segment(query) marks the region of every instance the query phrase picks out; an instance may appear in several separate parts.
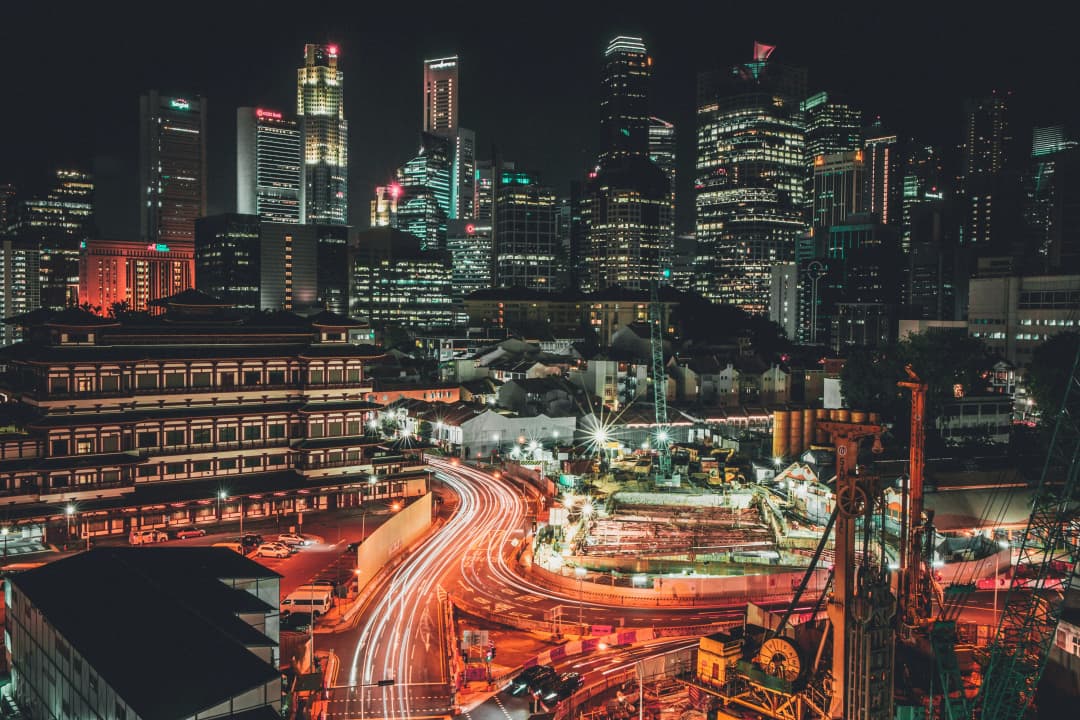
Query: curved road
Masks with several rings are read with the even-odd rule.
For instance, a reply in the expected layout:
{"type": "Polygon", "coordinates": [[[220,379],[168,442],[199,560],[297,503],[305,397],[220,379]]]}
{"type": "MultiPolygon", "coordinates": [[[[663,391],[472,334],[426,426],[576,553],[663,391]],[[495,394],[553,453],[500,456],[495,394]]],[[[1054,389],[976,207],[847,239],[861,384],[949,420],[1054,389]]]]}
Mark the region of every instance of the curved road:
{"type": "Polygon", "coordinates": [[[552,607],[563,604],[564,623],[576,623],[578,611],[586,623],[618,625],[623,618],[627,626],[683,625],[741,618],[742,608],[632,608],[606,605],[553,591],[516,574],[509,561],[514,541],[523,539],[527,505],[519,485],[441,458],[430,458],[438,478],[456,499],[445,496],[441,511],[443,524],[392,572],[384,587],[360,614],[355,629],[339,635],[316,635],[316,646],[322,651],[329,644],[337,654],[340,666],[327,708],[327,718],[399,718],[444,715],[452,711],[438,588],[497,613],[541,620],[552,607]]]}

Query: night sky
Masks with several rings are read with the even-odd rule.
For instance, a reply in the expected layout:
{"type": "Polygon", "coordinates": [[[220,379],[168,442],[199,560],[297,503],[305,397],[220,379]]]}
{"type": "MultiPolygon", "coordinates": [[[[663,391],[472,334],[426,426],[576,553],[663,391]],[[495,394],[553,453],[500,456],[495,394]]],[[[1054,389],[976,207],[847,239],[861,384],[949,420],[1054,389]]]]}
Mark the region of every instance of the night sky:
{"type": "Polygon", "coordinates": [[[0,115],[0,182],[13,182],[27,195],[44,190],[54,167],[70,165],[92,169],[98,180],[98,223],[103,237],[134,237],[136,230],[137,94],[147,88],[209,97],[210,213],[235,209],[235,107],[255,104],[294,112],[296,75],[305,41],[340,44],[350,136],[350,209],[353,225],[366,226],[371,191],[416,151],[421,120],[421,60],[457,52],[461,57],[461,124],[476,130],[479,157],[488,157],[492,146],[525,169],[535,169],[561,195],[594,157],[598,135],[599,62],[608,38],[619,33],[642,35],[654,59],[653,114],[675,121],[680,133],[680,231],[692,227],[691,179],[694,148],[694,91],[697,71],[748,59],[754,39],[778,46],[773,59],[810,68],[810,91],[826,88],[901,132],[953,149],[960,137],[962,97],[1005,89],[1013,91],[1011,120],[1019,149],[1027,151],[1031,123],[1066,122],[1075,133],[1080,109],[1075,74],[1080,62],[1079,44],[1063,17],[1018,15],[1043,6],[1017,4],[1008,16],[990,12],[991,4],[917,3],[799,3],[701,2],[608,3],[604,2],[443,2],[232,3],[143,3],[124,11],[104,9],[108,4],[18,3],[0,13],[0,61],[5,73],[0,115]]]}

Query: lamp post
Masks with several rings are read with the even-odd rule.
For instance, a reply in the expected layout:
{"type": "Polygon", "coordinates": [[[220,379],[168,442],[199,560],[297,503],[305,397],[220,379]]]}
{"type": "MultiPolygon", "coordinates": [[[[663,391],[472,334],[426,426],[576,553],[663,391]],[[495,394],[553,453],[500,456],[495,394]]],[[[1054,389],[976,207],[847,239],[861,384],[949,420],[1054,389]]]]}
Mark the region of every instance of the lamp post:
{"type": "Polygon", "coordinates": [[[579,627],[583,627],[583,579],[587,572],[585,568],[579,565],[575,569],[575,574],[578,580],[579,588],[579,627]]]}
{"type": "Polygon", "coordinates": [[[70,503],[65,508],[65,513],[67,521],[67,532],[69,542],[73,531],[72,523],[73,525],[73,518],[75,511],[75,506],[70,503]]]}
{"type": "Polygon", "coordinates": [[[218,501],[218,515],[219,527],[223,520],[223,506],[224,502],[227,497],[227,494],[225,490],[220,490],[217,495],[218,501]]]}

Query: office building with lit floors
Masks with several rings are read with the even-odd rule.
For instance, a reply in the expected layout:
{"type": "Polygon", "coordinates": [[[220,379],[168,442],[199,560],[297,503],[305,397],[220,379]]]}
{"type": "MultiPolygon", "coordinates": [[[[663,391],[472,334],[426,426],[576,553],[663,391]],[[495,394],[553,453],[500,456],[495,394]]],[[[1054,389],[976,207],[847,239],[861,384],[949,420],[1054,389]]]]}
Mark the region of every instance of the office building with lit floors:
{"type": "Polygon", "coordinates": [[[122,303],[130,311],[146,311],[152,308],[152,302],[194,287],[194,243],[183,243],[171,246],[164,243],[147,243],[139,241],[89,240],[84,243],[79,256],[79,291],[80,305],[88,305],[100,314],[107,315],[115,304],[122,303]]]}
{"type": "Polygon", "coordinates": [[[55,720],[61,718],[108,718],[120,720],[187,720],[191,718],[243,718],[249,720],[281,718],[282,684],[278,666],[280,574],[227,548],[181,548],[102,548],[67,557],[9,578],[6,593],[5,631],[10,650],[12,695],[29,720],[55,720]]]}
{"type": "Polygon", "coordinates": [[[698,75],[698,123],[695,197],[698,256],[695,290],[711,300],[731,304],[755,314],[768,313],[772,265],[795,260],[795,240],[806,228],[804,200],[807,172],[804,150],[805,124],[800,102],[805,96],[806,70],[777,63],[771,59],[773,47],[755,44],[753,59],[735,67],[698,75]]]}
{"type": "Polygon", "coordinates": [[[339,67],[339,49],[337,45],[307,44],[304,51],[305,65],[298,69],[297,94],[297,110],[303,137],[305,221],[313,223],[348,224],[348,123],[345,118],[343,96],[343,74],[339,67]]]}
{"type": "Polygon", "coordinates": [[[22,329],[22,341],[0,349],[0,391],[12,399],[0,407],[0,497],[5,504],[4,525],[54,544],[82,544],[86,538],[152,528],[170,532],[190,525],[210,527],[242,517],[296,524],[307,513],[360,504],[368,498],[413,495],[426,490],[425,472],[386,477],[372,466],[375,455],[393,456],[366,432],[377,406],[363,399],[371,390],[367,368],[384,355],[374,346],[351,343],[349,339],[363,324],[327,311],[305,318],[289,312],[241,311],[194,289],[159,302],[161,315],[129,314],[109,319],[74,308],[63,311],[37,311],[9,320],[22,329]]]}
{"type": "Polygon", "coordinates": [[[348,264],[351,274],[349,293],[352,315],[365,318],[372,324],[392,323],[412,327],[444,327],[456,324],[459,311],[455,304],[452,280],[451,254],[445,250],[423,249],[420,238],[393,228],[374,228],[354,234],[350,247],[348,264]]]}

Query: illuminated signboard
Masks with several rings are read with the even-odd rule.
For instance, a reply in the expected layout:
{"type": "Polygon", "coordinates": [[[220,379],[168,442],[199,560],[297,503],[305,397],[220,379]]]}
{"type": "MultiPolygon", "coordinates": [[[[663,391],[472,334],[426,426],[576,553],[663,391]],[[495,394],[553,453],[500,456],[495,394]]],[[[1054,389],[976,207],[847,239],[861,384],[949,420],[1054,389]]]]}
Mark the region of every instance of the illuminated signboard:
{"type": "Polygon", "coordinates": [[[186,99],[180,98],[172,98],[169,102],[171,108],[178,110],[186,111],[190,110],[190,103],[186,99]]]}
{"type": "Polygon", "coordinates": [[[260,108],[255,111],[258,118],[266,118],[278,120],[282,119],[282,113],[276,111],[266,110],[260,108]]]}
{"type": "Polygon", "coordinates": [[[146,249],[149,251],[164,252],[169,252],[170,250],[169,245],[162,243],[152,243],[147,245],[146,249]]]}

